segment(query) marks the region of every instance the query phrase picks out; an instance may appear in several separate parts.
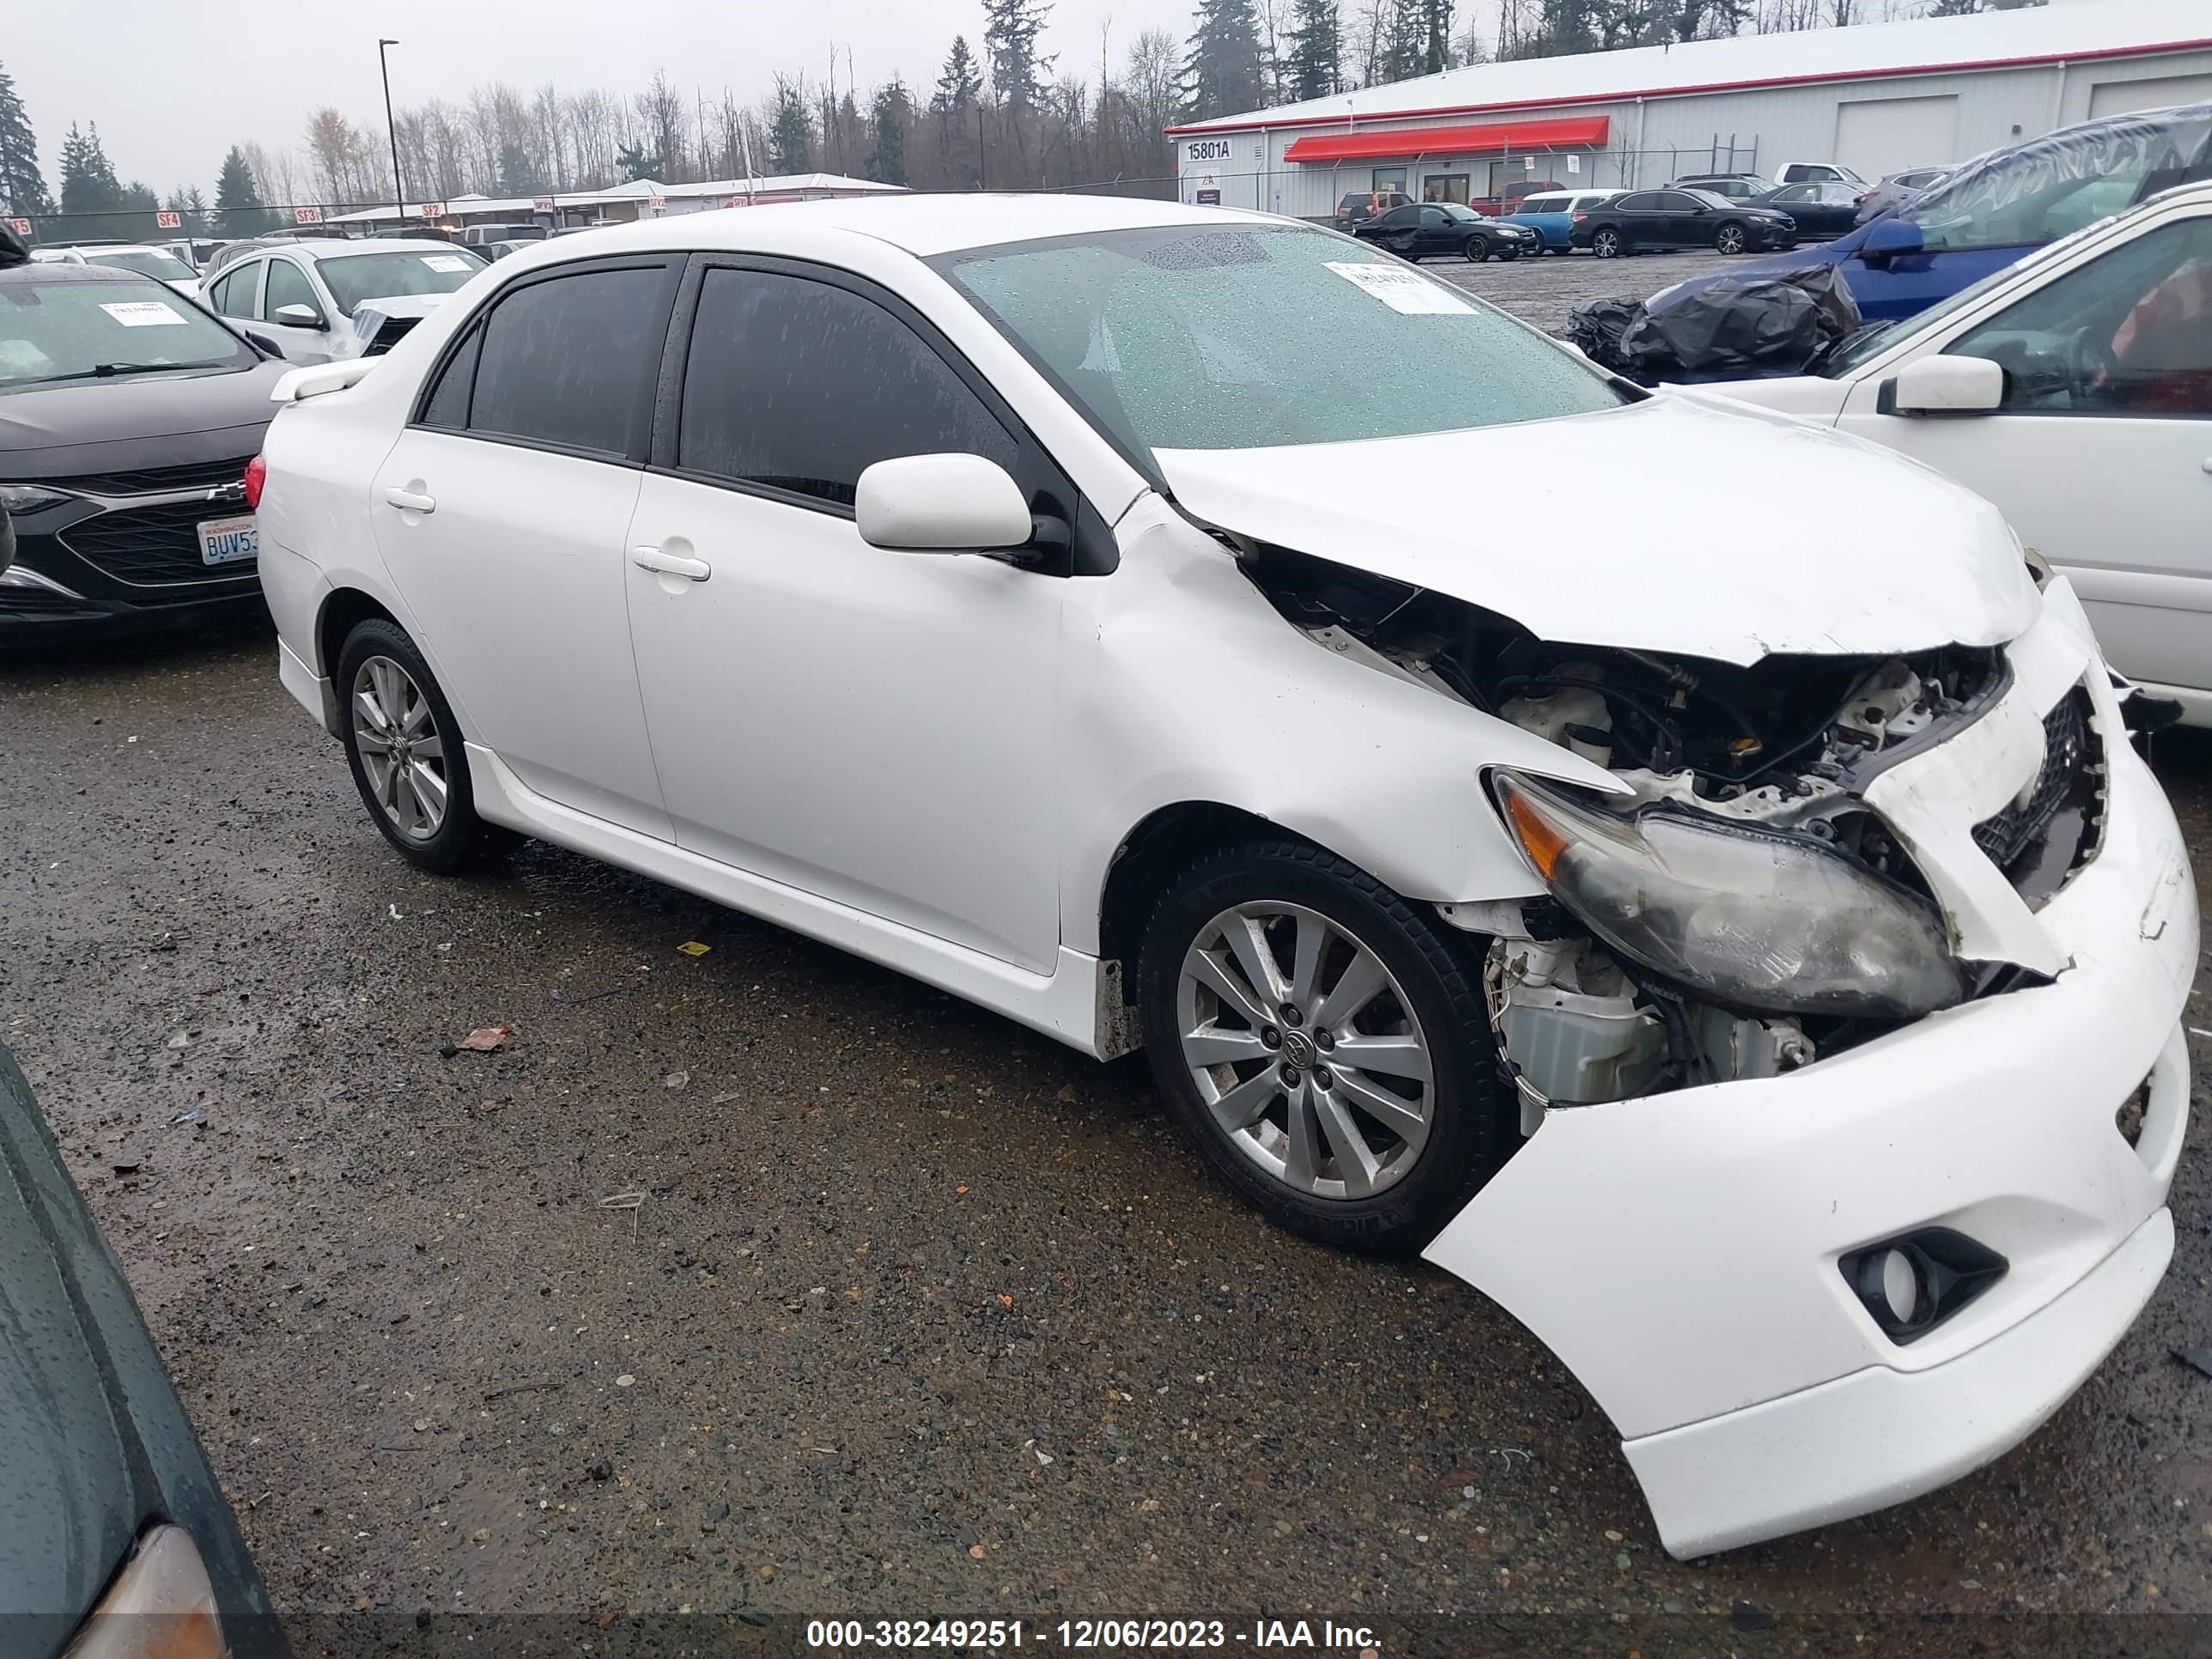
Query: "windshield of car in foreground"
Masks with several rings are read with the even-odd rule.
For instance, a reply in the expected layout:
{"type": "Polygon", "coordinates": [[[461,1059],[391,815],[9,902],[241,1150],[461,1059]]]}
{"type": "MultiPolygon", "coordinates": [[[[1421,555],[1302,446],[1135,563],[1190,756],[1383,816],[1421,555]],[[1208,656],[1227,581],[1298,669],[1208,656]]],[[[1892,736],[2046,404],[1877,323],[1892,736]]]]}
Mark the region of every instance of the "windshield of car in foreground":
{"type": "Polygon", "coordinates": [[[167,251],[152,249],[88,250],[85,256],[88,263],[127,270],[163,281],[195,281],[198,272],[167,251]]]}
{"type": "Polygon", "coordinates": [[[1261,227],[1218,228],[1185,225],[1115,231],[952,252],[932,261],[1097,423],[1141,458],[1159,448],[1224,449],[1339,442],[1492,426],[1617,408],[1627,397],[1595,368],[1489,307],[1370,247],[1316,228],[1261,227]]]}
{"type": "Polygon", "coordinates": [[[343,315],[350,317],[358,303],[366,299],[446,293],[459,288],[487,263],[478,254],[458,246],[433,250],[392,250],[319,255],[315,268],[343,315]]]}
{"type": "Polygon", "coordinates": [[[138,375],[163,369],[245,368],[261,360],[251,347],[157,281],[120,276],[113,281],[9,282],[0,284],[0,393],[61,380],[92,380],[121,374],[138,375]]]}

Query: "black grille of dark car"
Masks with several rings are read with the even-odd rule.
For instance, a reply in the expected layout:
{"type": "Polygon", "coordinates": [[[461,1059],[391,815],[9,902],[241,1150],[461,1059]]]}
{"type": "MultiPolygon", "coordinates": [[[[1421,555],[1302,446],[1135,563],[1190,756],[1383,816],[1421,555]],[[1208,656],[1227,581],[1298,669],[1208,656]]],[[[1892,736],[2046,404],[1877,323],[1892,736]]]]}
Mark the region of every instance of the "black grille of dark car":
{"type": "Polygon", "coordinates": [[[75,552],[118,580],[137,585],[158,585],[252,577],[256,563],[251,559],[210,567],[202,559],[195,527],[202,521],[239,514],[236,506],[201,501],[188,501],[104,513],[65,527],[58,538],[75,552]]]}
{"type": "Polygon", "coordinates": [[[2076,687],[2045,715],[2044,762],[2028,798],[1976,824],[1972,833],[1977,844],[2002,869],[2032,906],[2039,906],[2094,856],[2100,837],[2105,803],[2105,766],[2087,690],[2076,687]]]}
{"type": "Polygon", "coordinates": [[[106,496],[158,493],[192,488],[213,488],[241,481],[250,456],[234,459],[184,464],[173,466],[26,481],[70,491],[106,496]]]}

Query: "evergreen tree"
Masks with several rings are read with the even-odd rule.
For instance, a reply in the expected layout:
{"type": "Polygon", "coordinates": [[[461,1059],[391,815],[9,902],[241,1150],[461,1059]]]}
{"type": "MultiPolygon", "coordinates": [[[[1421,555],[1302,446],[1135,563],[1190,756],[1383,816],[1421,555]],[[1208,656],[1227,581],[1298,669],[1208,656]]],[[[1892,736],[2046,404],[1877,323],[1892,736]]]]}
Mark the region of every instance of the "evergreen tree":
{"type": "Polygon", "coordinates": [[[797,174],[811,171],[812,125],[802,88],[795,81],[779,75],[775,82],[775,100],[769,141],[770,169],[774,174],[797,174]]]}
{"type": "Polygon", "coordinates": [[[981,93],[981,81],[973,54],[963,35],[956,35],[932,99],[931,108],[936,113],[963,112],[974,105],[981,93]]]}
{"type": "Polygon", "coordinates": [[[66,218],[60,233],[71,239],[125,237],[137,234],[140,227],[125,215],[127,209],[154,206],[153,195],[142,185],[125,186],[118,178],[94,126],[83,131],[73,125],[60,147],[61,212],[66,218]]]}
{"type": "Polygon", "coordinates": [[[222,233],[233,237],[250,237],[268,228],[271,216],[264,210],[250,167],[241,149],[234,145],[226,155],[219,172],[215,204],[222,233]]]}
{"type": "Polygon", "coordinates": [[[1341,40],[1339,0],[1297,0],[1293,26],[1290,33],[1291,50],[1285,70],[1290,95],[1298,100],[1328,96],[1340,90],[1341,40]]]}
{"type": "Polygon", "coordinates": [[[1451,0],[1421,0],[1423,31],[1420,66],[1417,72],[1422,74],[1439,73],[1450,67],[1451,0]]]}
{"type": "Polygon", "coordinates": [[[518,198],[536,196],[543,182],[528,155],[520,143],[510,140],[501,145],[498,158],[497,190],[501,196],[518,198]]]}
{"type": "Polygon", "coordinates": [[[173,191],[162,206],[180,215],[180,226],[173,234],[189,237],[206,237],[213,234],[207,203],[204,193],[198,185],[173,191]]]}
{"type": "Polygon", "coordinates": [[[35,136],[11,77],[0,67],[0,202],[12,216],[23,216],[52,212],[54,207],[39,163],[35,136]]]}
{"type": "Polygon", "coordinates": [[[617,147],[617,165],[623,174],[623,183],[649,179],[659,183],[663,167],[663,157],[656,152],[648,149],[641,143],[624,143],[617,147]]]}
{"type": "Polygon", "coordinates": [[[905,150],[906,126],[911,114],[909,94],[902,83],[896,80],[876,93],[871,107],[875,144],[866,162],[866,177],[884,184],[901,185],[907,184],[905,150]]]}
{"type": "Polygon", "coordinates": [[[1047,76],[1056,58],[1037,53],[1037,42],[1050,10],[1044,0],[982,0],[987,20],[984,39],[990,62],[991,85],[1006,107],[1018,112],[1033,109],[1044,99],[1047,76]]]}
{"type": "Polygon", "coordinates": [[[1254,109],[1264,103],[1258,23],[1255,0],[1199,0],[1183,69],[1183,119],[1210,119],[1254,109]]]}

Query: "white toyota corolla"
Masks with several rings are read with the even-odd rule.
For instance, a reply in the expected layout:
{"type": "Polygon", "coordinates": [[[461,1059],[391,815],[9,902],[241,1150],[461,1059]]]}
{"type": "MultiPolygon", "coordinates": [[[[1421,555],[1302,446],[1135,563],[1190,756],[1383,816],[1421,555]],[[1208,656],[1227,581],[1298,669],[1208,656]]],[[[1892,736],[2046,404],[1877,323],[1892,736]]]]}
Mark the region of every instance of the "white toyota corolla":
{"type": "Polygon", "coordinates": [[[1801,423],[1640,392],[1460,291],[1329,231],[1261,216],[1092,198],[912,198],[709,213],[538,245],[479,274],[384,357],[295,371],[257,472],[263,582],[282,634],[282,681],[343,744],[370,815],[404,856],[447,872],[520,831],[648,874],[892,965],[1102,1057],[1141,1047],[1206,1161],[1269,1217],[1320,1239],[1426,1255],[1496,1298],[1561,1354],[1615,1423],[1670,1550],[1695,1555],[1867,1510],[1955,1478],[2023,1438],[2098,1365],[2154,1291],[2172,1250],[2166,1194],[2185,1129],[2189,1072],[2179,1020],[2197,957],[2195,894],[2179,836],[2069,587],[2029,562],[1994,508],[1917,465],[1801,423]],[[1726,464],[1726,502],[1690,483],[1726,464]],[[1480,484],[1513,510],[1463,512],[1480,484]]]}

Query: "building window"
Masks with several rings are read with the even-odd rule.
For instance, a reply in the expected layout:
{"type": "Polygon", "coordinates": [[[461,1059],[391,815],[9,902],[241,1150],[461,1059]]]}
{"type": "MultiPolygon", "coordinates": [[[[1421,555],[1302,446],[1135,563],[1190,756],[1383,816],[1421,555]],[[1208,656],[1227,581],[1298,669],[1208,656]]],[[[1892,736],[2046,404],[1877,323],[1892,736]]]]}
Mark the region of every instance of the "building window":
{"type": "Polygon", "coordinates": [[[1469,198],[1469,174],[1463,173],[1431,173],[1425,176],[1423,199],[1427,202],[1465,204],[1469,198]]]}
{"type": "Polygon", "coordinates": [[[1372,189],[1376,191],[1390,191],[1406,193],[1407,186],[1407,170],[1404,166],[1384,167],[1376,167],[1372,170],[1372,189]]]}

